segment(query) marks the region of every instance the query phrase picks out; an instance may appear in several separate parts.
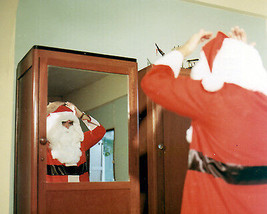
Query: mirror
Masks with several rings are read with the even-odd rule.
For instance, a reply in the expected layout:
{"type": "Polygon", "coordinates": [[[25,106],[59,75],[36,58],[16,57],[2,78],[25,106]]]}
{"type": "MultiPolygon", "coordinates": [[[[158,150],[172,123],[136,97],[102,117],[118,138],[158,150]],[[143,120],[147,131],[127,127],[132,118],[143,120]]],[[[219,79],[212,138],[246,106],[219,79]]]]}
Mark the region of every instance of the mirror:
{"type": "MultiPolygon", "coordinates": [[[[48,66],[48,102],[58,101],[69,102],[73,103],[82,111],[90,115],[106,128],[106,135],[94,146],[87,153],[87,158],[90,175],[90,182],[129,181],[128,142],[128,75],[117,74],[68,68],[53,66],[48,66]]],[[[81,120],[80,122],[83,132],[87,131],[87,128],[81,120]]]]}
{"type": "Polygon", "coordinates": [[[106,133],[102,139],[94,146],[90,149],[90,162],[89,160],[90,166],[90,180],[91,182],[98,181],[115,181],[114,164],[115,163],[114,158],[114,151],[115,131],[116,130],[112,129],[110,130],[106,130],[106,133]]]}

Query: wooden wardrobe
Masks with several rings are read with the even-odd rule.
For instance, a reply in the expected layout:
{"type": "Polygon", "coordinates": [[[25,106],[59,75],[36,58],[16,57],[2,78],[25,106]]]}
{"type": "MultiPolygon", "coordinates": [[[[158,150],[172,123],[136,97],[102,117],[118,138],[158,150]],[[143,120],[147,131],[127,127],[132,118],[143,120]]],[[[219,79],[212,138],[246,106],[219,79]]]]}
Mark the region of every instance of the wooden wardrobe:
{"type": "MultiPolygon", "coordinates": [[[[140,86],[141,81],[144,75],[146,74],[150,67],[147,67],[139,71],[138,77],[139,81],[139,121],[140,143],[140,172],[141,192],[141,213],[158,214],[176,214],[180,213],[183,188],[187,166],[187,157],[189,145],[185,138],[186,131],[190,126],[190,119],[180,116],[164,109],[160,106],[152,102],[143,92],[140,86]],[[145,168],[147,168],[147,173],[145,172],[145,168]]],[[[190,69],[182,69],[179,75],[190,75],[190,69]]]]}
{"type": "MultiPolygon", "coordinates": [[[[140,209],[139,186],[138,122],[137,89],[138,82],[137,71],[137,64],[135,59],[70,50],[40,46],[34,46],[25,56],[18,65],[17,70],[17,90],[16,123],[15,192],[15,213],[34,213],[38,214],[51,213],[69,213],[112,214],[138,214],[140,209]],[[128,151],[128,167],[128,179],[123,181],[107,182],[56,183],[46,183],[46,153],[47,149],[46,128],[46,108],[48,101],[48,68],[60,67],[63,71],[71,69],[91,72],[97,75],[105,75],[110,74],[126,76],[128,81],[127,103],[126,108],[128,112],[125,126],[128,127],[128,138],[125,142],[127,146],[126,151],[128,151]]],[[[58,77],[60,80],[64,75],[58,77]]]]}

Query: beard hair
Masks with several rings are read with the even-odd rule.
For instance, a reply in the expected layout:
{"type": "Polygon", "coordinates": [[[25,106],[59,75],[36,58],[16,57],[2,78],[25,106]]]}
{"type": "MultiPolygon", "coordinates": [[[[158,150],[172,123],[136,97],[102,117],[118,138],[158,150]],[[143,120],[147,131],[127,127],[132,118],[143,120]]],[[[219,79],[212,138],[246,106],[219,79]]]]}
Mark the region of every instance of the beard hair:
{"type": "Polygon", "coordinates": [[[84,135],[80,126],[79,120],[76,116],[71,118],[64,119],[57,115],[51,114],[47,119],[47,137],[50,144],[51,152],[53,159],[58,159],[62,163],[67,164],[71,164],[73,165],[78,163],[82,154],[81,149],[81,141],[83,141],[84,135]],[[62,125],[62,121],[66,121],[67,120],[73,120],[73,125],[68,129],[62,125]]]}

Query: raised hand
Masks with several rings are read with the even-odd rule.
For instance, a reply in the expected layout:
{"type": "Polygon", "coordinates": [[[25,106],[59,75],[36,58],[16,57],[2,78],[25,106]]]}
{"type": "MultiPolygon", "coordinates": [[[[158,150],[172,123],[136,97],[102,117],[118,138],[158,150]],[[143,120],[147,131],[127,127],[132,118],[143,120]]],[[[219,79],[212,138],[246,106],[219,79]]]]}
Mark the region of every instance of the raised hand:
{"type": "Polygon", "coordinates": [[[204,31],[206,30],[201,29],[199,32],[194,34],[185,44],[180,47],[175,48],[175,49],[180,51],[184,56],[185,57],[186,57],[192,53],[198,46],[201,43],[211,38],[212,36],[212,32],[204,31]]]}
{"type": "Polygon", "coordinates": [[[80,118],[82,115],[82,113],[73,103],[69,102],[65,102],[65,105],[73,111],[78,118],[80,118]]]}
{"type": "Polygon", "coordinates": [[[242,41],[246,43],[247,43],[247,36],[244,30],[245,29],[243,29],[238,26],[234,27],[231,30],[231,32],[229,32],[229,37],[235,39],[242,41]]]}
{"type": "MultiPolygon", "coordinates": [[[[236,26],[232,28],[231,31],[230,33],[229,31],[229,37],[243,42],[246,43],[247,43],[247,36],[245,31],[243,31],[245,30],[239,27],[240,26],[236,26]]],[[[252,46],[255,46],[256,44],[257,43],[253,42],[249,44],[252,46]]]]}

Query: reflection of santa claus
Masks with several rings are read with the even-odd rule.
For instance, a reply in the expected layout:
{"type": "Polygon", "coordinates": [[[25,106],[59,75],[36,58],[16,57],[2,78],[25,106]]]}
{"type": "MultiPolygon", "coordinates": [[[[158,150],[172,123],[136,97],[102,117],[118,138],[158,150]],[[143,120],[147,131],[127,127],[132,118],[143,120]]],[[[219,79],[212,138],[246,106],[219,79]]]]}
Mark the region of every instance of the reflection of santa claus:
{"type": "Polygon", "coordinates": [[[72,182],[89,181],[88,166],[86,160],[86,151],[100,140],[101,140],[105,133],[104,127],[91,117],[81,113],[82,120],[89,130],[83,134],[77,114],[78,111],[73,111],[65,105],[60,105],[58,108],[47,116],[47,138],[49,142],[49,146],[47,152],[47,182],[72,182]]]}

